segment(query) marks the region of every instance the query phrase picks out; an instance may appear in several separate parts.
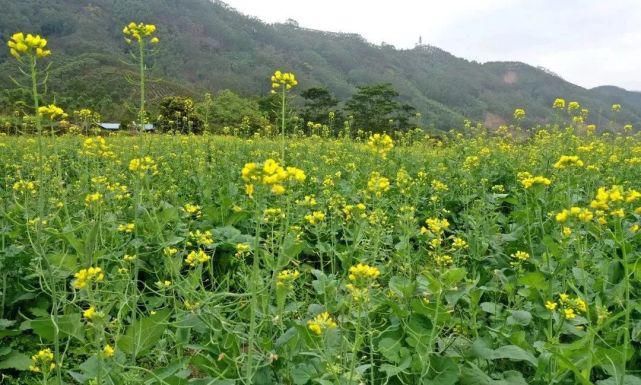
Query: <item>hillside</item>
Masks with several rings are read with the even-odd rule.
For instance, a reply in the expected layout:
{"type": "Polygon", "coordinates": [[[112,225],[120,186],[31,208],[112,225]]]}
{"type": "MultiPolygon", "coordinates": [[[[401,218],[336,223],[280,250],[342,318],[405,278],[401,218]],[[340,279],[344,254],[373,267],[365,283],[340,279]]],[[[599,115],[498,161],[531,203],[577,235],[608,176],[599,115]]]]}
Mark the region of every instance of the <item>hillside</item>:
{"type": "MultiPolygon", "coordinates": [[[[90,3],[74,0],[26,0],[22,1],[0,0],[0,39],[4,41],[17,30],[40,33],[48,37],[53,50],[49,96],[68,109],[87,106],[98,110],[109,119],[120,119],[127,113],[136,92],[123,75],[134,70],[127,63],[127,47],[121,36],[122,26],[134,19],[157,24],[161,41],[160,50],[154,59],[152,74],[158,80],[152,84],[152,97],[174,94],[190,95],[198,98],[202,93],[230,89],[247,96],[265,95],[269,90],[268,76],[277,68],[293,70],[300,80],[300,90],[315,86],[327,86],[341,101],[349,98],[357,85],[387,82],[392,83],[404,101],[414,105],[422,114],[423,124],[445,129],[459,126],[465,117],[493,125],[510,122],[514,107],[526,107],[528,114],[526,124],[543,123],[554,116],[550,104],[557,96],[578,101],[591,111],[590,121],[594,123],[611,121],[610,107],[614,102],[624,106],[617,121],[641,126],[641,94],[612,87],[600,87],[590,90],[574,85],[547,71],[519,63],[478,63],[459,58],[435,47],[421,46],[411,50],[398,50],[391,46],[372,45],[356,34],[341,34],[304,29],[292,24],[268,24],[239,13],[222,3],[203,0],[94,0],[90,3]]],[[[0,51],[0,108],[10,111],[19,96],[8,77],[15,71],[5,49],[0,51]]]]}

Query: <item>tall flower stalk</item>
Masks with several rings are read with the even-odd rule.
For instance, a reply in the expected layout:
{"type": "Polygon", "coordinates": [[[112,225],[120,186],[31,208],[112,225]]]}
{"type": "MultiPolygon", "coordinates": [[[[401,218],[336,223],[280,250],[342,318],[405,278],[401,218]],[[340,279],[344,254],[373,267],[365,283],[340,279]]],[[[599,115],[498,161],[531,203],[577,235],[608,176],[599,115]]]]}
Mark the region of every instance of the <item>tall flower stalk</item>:
{"type": "Polygon", "coordinates": [[[281,161],[285,163],[285,144],[286,122],[286,100],[287,92],[289,91],[298,84],[294,73],[283,73],[278,70],[271,76],[272,88],[272,93],[280,93],[281,97],[281,141],[282,139],[281,148],[281,161]]]}
{"type": "Polygon", "coordinates": [[[145,73],[146,69],[145,64],[145,60],[146,48],[150,45],[155,45],[159,43],[159,38],[154,35],[156,31],[156,26],[152,24],[148,24],[132,22],[122,29],[125,36],[125,41],[129,44],[138,44],[138,53],[136,58],[138,62],[139,71],[140,100],[138,118],[139,130],[144,132],[145,118],[146,113],[145,106],[146,102],[145,93],[145,73]]]}
{"type": "MultiPolygon", "coordinates": [[[[11,55],[18,61],[20,72],[30,79],[30,91],[32,95],[34,115],[36,116],[36,127],[40,136],[42,129],[41,119],[38,114],[39,104],[39,94],[38,87],[45,83],[40,83],[38,77],[39,73],[38,68],[38,59],[42,59],[51,55],[51,51],[47,47],[47,40],[38,35],[26,34],[18,32],[12,35],[8,45],[11,55]]],[[[20,83],[16,82],[19,86],[23,86],[20,83]]]]}
{"type": "MultiPolygon", "coordinates": [[[[48,67],[44,70],[45,76],[43,81],[39,80],[39,59],[43,59],[51,55],[51,51],[47,47],[47,40],[38,35],[16,32],[11,37],[8,43],[10,54],[17,60],[19,69],[22,74],[30,80],[30,86],[25,86],[15,80],[14,81],[20,88],[29,89],[32,96],[33,106],[33,113],[37,131],[38,143],[38,149],[37,160],[39,171],[39,185],[43,186],[43,155],[42,132],[42,119],[40,111],[40,101],[39,88],[45,86],[47,79],[48,67]]],[[[42,190],[39,188],[39,213],[42,214],[44,205],[42,190]]]]}

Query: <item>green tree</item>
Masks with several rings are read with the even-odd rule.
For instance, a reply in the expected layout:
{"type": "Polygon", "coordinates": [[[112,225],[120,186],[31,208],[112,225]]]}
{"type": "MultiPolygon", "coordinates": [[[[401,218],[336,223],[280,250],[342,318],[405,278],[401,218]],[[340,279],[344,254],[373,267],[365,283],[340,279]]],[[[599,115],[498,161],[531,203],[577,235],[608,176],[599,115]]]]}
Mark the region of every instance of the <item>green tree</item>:
{"type": "MultiPolygon", "coordinates": [[[[306,90],[300,94],[305,99],[301,116],[305,122],[312,122],[330,125],[330,112],[337,113],[338,100],[332,95],[328,89],[319,87],[315,87],[306,90]]],[[[333,120],[337,119],[336,114],[333,120]]]]}
{"type": "Polygon", "coordinates": [[[248,122],[252,132],[261,127],[266,121],[259,107],[258,102],[253,99],[245,98],[229,90],[224,90],[219,93],[211,100],[206,100],[197,105],[197,112],[201,118],[207,121],[212,131],[225,127],[236,127],[242,124],[243,121],[248,122]]]}
{"type": "Polygon", "coordinates": [[[394,126],[397,130],[406,131],[416,126],[412,120],[412,119],[416,118],[416,108],[411,105],[407,104],[403,104],[395,111],[394,118],[394,126]]]}
{"type": "Polygon", "coordinates": [[[196,133],[202,133],[204,124],[200,117],[195,112],[194,103],[190,98],[184,97],[173,96],[163,98],[158,109],[160,114],[157,121],[157,127],[160,131],[165,132],[196,133]]]}
{"type": "Polygon", "coordinates": [[[376,132],[384,131],[390,128],[390,119],[393,119],[393,113],[399,108],[399,104],[395,99],[400,95],[393,88],[391,84],[376,84],[378,85],[359,86],[358,90],[346,104],[346,108],[348,112],[353,118],[355,128],[369,130],[376,132]]]}

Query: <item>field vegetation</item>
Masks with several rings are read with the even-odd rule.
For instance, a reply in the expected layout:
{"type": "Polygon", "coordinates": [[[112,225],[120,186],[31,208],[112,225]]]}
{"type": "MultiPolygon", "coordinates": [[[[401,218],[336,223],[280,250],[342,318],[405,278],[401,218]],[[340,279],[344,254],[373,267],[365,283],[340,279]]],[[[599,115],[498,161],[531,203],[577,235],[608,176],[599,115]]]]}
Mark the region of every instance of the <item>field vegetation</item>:
{"type": "MultiPolygon", "coordinates": [[[[327,112],[327,123],[312,122],[299,131],[290,126],[289,99],[300,81],[293,73],[278,71],[264,78],[274,94],[274,125],[259,119],[211,133],[207,128],[214,102],[204,112],[185,99],[175,98],[159,108],[181,118],[160,120],[164,133],[144,133],[147,118],[145,58],[161,43],[152,24],[130,23],[123,31],[139,66],[140,101],[133,133],[92,135],[96,113],[84,108],[68,115],[44,95],[49,42],[37,35],[15,33],[8,45],[26,80],[30,114],[20,118],[29,135],[0,135],[0,381],[7,384],[168,385],[332,384],[409,385],[639,384],[641,328],[639,251],[641,223],[641,135],[613,120],[604,128],[587,123],[588,111],[575,101],[550,100],[557,123],[530,129],[522,127],[527,114],[524,107],[515,108],[512,124],[493,131],[467,121],[460,131],[430,135],[418,128],[377,134],[347,122],[334,126],[335,112],[327,112]]],[[[361,104],[376,112],[386,107],[378,98],[386,89],[363,88],[361,104]]],[[[614,103],[611,113],[616,117],[623,107],[614,103]]],[[[327,94],[312,93],[327,104],[327,94]]]]}

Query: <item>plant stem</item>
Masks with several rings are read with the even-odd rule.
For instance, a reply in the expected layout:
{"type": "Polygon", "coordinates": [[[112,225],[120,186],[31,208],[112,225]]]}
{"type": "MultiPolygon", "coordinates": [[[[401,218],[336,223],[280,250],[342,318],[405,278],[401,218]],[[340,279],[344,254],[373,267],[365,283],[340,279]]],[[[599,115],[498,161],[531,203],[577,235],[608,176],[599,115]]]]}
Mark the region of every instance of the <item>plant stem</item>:
{"type": "Polygon", "coordinates": [[[144,132],[144,126],[145,104],[145,90],[144,55],[144,40],[141,38],[138,43],[139,43],[139,50],[140,78],[140,100],[139,123],[139,129],[140,133],[144,132]]]}
{"type": "Polygon", "coordinates": [[[285,162],[285,132],[286,126],[285,122],[286,102],[286,87],[287,86],[283,85],[281,86],[282,90],[281,111],[281,134],[282,138],[281,149],[281,159],[284,164],[285,162]]]}

